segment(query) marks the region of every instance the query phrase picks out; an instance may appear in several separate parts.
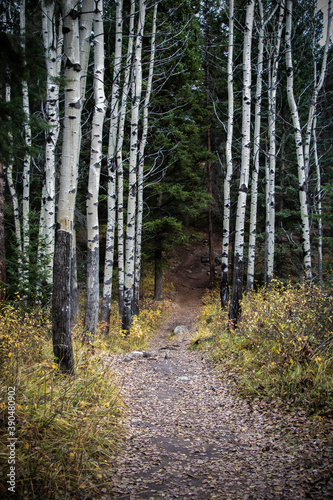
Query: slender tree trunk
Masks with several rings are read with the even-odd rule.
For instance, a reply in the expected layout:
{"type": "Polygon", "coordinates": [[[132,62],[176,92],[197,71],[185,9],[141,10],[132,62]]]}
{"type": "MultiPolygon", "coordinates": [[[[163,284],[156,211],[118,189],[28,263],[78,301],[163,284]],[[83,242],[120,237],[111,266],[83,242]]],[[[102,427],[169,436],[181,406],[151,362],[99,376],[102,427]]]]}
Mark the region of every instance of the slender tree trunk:
{"type": "Polygon", "coordinates": [[[267,233],[268,238],[267,245],[267,265],[266,284],[268,286],[273,277],[274,271],[275,239],[275,183],[276,161],[276,98],[278,82],[278,69],[280,48],[283,25],[283,21],[285,12],[285,2],[281,1],[280,10],[276,34],[275,34],[272,47],[269,47],[270,53],[268,96],[268,123],[269,145],[269,167],[268,190],[268,203],[266,209],[268,211],[267,220],[268,224],[267,233]]]}
{"type": "Polygon", "coordinates": [[[99,303],[99,234],[98,201],[102,152],[103,127],[107,104],[104,91],[104,38],[103,15],[103,0],[96,0],[94,14],[94,96],[95,102],[91,135],[91,146],[89,176],[87,204],[87,236],[88,240],[87,255],[87,297],[85,317],[85,325],[86,339],[89,341],[95,337],[98,319],[99,303]]]}
{"type": "Polygon", "coordinates": [[[155,265],[155,271],[154,292],[154,299],[157,300],[161,300],[162,296],[163,288],[163,272],[162,253],[161,248],[156,248],[155,251],[154,259],[155,265]]]}
{"type": "Polygon", "coordinates": [[[257,76],[255,103],[255,122],[254,137],[253,160],[253,165],[251,191],[250,232],[249,243],[248,269],[247,274],[247,291],[253,290],[254,286],[255,255],[256,245],[257,206],[258,192],[258,184],[260,160],[260,141],[261,119],[262,80],[263,76],[264,34],[264,25],[262,0],[259,0],[260,22],[258,30],[258,35],[259,39],[258,44],[258,53],[257,76]]]}
{"type": "Polygon", "coordinates": [[[136,204],[137,188],[137,166],[138,144],[139,110],[142,88],[142,40],[145,20],[146,0],[140,0],[138,26],[133,68],[132,96],[130,143],[129,180],[127,212],[126,246],[125,247],[125,268],[124,291],[124,306],[122,323],[124,329],[129,333],[133,315],[134,292],[135,248],[135,229],[137,202],[136,204]]]}
{"type": "Polygon", "coordinates": [[[122,54],[122,27],[123,23],[122,16],[123,1],[119,0],[117,3],[116,12],[115,54],[114,62],[113,81],[111,96],[111,115],[107,163],[108,169],[108,201],[107,206],[108,212],[106,242],[106,250],[104,270],[104,274],[103,293],[101,311],[101,323],[104,330],[108,332],[110,318],[113,272],[116,216],[116,149],[118,133],[120,86],[121,60],[122,54]]]}
{"type": "Polygon", "coordinates": [[[5,250],[5,238],[4,215],[4,173],[3,164],[0,158],[0,301],[4,300],[5,296],[6,273],[5,250]]]}
{"type": "Polygon", "coordinates": [[[76,0],[63,0],[63,7],[64,45],[65,67],[64,75],[65,79],[64,90],[65,97],[63,141],[59,185],[59,202],[58,206],[54,261],[52,314],[53,320],[53,348],[55,357],[59,365],[60,371],[73,373],[74,365],[71,332],[71,285],[73,246],[74,214],[78,174],[78,160],[80,140],[81,110],[81,71],[79,43],[79,14],[76,0]]]}
{"type": "Polygon", "coordinates": [[[118,219],[117,224],[118,246],[118,279],[119,283],[118,287],[119,307],[119,314],[121,318],[123,316],[124,300],[124,214],[123,159],[122,154],[124,135],[126,113],[126,109],[130,90],[130,79],[132,64],[133,46],[135,35],[134,29],[135,13],[135,0],[131,0],[130,20],[128,44],[125,70],[122,93],[121,106],[119,117],[119,124],[116,157],[118,185],[117,192],[118,196],[117,201],[117,207],[118,219]]]}
{"type": "MultiPolygon", "coordinates": [[[[21,83],[22,87],[22,95],[24,120],[23,124],[25,145],[26,149],[24,156],[22,181],[23,185],[22,208],[22,245],[24,265],[23,268],[23,281],[26,288],[29,286],[29,256],[30,234],[30,181],[31,155],[30,151],[32,142],[31,141],[30,112],[29,97],[28,84],[24,77],[21,83]]],[[[26,43],[26,4],[25,0],[20,0],[20,24],[21,46],[23,57],[24,70],[26,67],[25,55],[26,43]]]]}
{"type": "Polygon", "coordinates": [[[239,189],[237,206],[235,236],[233,283],[229,312],[229,318],[233,324],[236,322],[240,311],[240,302],[242,298],[244,255],[244,244],[245,222],[246,205],[248,188],[251,145],[250,139],[251,121],[251,50],[255,0],[249,0],[247,4],[245,27],[243,55],[243,93],[242,116],[242,150],[241,167],[239,189]]]}
{"type": "Polygon", "coordinates": [[[303,256],[304,276],[306,281],[312,281],[312,275],[311,253],[310,232],[310,226],[307,195],[307,181],[301,127],[298,109],[294,94],[293,69],[291,41],[292,21],[292,0],[287,0],[286,29],[285,37],[286,47],[287,86],[287,96],[293,124],[297,158],[298,170],[299,196],[301,217],[302,239],[303,256]]]}
{"type": "Polygon", "coordinates": [[[233,58],[234,36],[234,0],[230,0],[229,5],[229,28],[228,59],[227,68],[228,74],[228,123],[226,149],[226,157],[227,169],[224,184],[224,202],[223,225],[222,257],[221,290],[221,307],[224,308],[227,306],[229,299],[229,256],[230,234],[231,195],[230,197],[231,187],[231,182],[233,171],[232,146],[233,132],[234,110],[233,72],[233,58]]]}
{"type": "Polygon", "coordinates": [[[143,219],[143,203],[144,181],[144,157],[148,134],[148,111],[152,87],[153,75],[154,73],[156,29],[157,11],[158,4],[156,2],[154,6],[153,19],[153,23],[151,39],[151,46],[149,70],[145,98],[143,105],[143,116],[142,135],[139,148],[138,167],[138,189],[137,212],[136,248],[135,249],[135,275],[134,296],[135,296],[133,312],[136,316],[139,312],[139,288],[140,282],[141,260],[142,223],[143,219]]]}
{"type": "Polygon", "coordinates": [[[318,273],[319,281],[321,288],[323,285],[323,237],[322,214],[322,197],[321,176],[321,172],[317,149],[316,126],[316,122],[318,118],[314,117],[313,124],[313,140],[314,156],[316,168],[316,195],[317,201],[316,206],[316,210],[318,217],[318,273]]]}

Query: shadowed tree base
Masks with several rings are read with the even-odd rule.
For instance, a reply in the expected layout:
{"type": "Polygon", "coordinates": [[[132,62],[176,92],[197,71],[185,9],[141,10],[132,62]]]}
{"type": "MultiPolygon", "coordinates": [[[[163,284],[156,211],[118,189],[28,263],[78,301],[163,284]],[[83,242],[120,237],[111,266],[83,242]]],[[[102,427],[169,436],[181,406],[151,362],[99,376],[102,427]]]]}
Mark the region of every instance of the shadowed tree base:
{"type": "Polygon", "coordinates": [[[74,369],[74,363],[71,332],[71,271],[72,249],[72,234],[65,231],[59,230],[56,232],[54,262],[53,294],[52,307],[52,322],[53,344],[53,351],[61,372],[73,373],[74,369]]]}

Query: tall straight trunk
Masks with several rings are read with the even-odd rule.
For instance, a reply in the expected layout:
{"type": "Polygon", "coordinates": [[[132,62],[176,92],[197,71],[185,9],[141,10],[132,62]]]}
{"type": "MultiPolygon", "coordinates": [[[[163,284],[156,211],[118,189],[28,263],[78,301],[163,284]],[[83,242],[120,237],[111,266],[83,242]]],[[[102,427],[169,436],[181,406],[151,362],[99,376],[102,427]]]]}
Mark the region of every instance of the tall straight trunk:
{"type": "Polygon", "coordinates": [[[249,176],[251,145],[250,139],[251,123],[251,50],[255,0],[249,0],[247,4],[245,27],[243,55],[243,92],[242,115],[242,147],[241,168],[238,197],[236,219],[234,257],[233,284],[229,312],[229,318],[232,323],[236,322],[239,312],[240,306],[240,302],[242,298],[244,253],[245,219],[249,176]]]}
{"type": "Polygon", "coordinates": [[[321,176],[321,172],[317,148],[316,125],[317,119],[318,118],[314,117],[313,124],[313,141],[314,157],[316,168],[316,211],[318,218],[318,274],[320,286],[323,286],[323,237],[322,214],[322,197],[321,176]]]}
{"type": "MultiPolygon", "coordinates": [[[[212,208],[212,204],[210,201],[208,211],[208,236],[209,258],[209,262],[210,272],[209,279],[210,287],[213,288],[215,284],[215,274],[213,244],[213,227],[212,208]]],[[[205,64],[206,80],[205,84],[206,88],[206,106],[208,110],[210,98],[209,79],[210,78],[209,73],[210,70],[209,65],[209,53],[208,49],[209,37],[209,30],[208,7],[208,1],[206,0],[205,7],[205,64]]],[[[212,197],[212,163],[210,159],[207,162],[208,193],[212,197]]],[[[207,134],[207,149],[209,156],[211,152],[211,130],[210,123],[208,123],[207,134]]],[[[207,120],[210,122],[210,115],[207,120]]]]}
{"type": "Polygon", "coordinates": [[[273,277],[274,271],[275,237],[275,183],[276,161],[276,98],[278,82],[278,68],[281,40],[285,10],[285,2],[281,1],[277,30],[273,40],[273,46],[268,48],[270,51],[269,62],[270,60],[269,69],[268,102],[268,123],[269,145],[269,158],[268,203],[265,209],[268,211],[267,220],[268,223],[267,234],[268,239],[267,244],[267,265],[266,284],[268,286],[273,277]]]}
{"type": "Polygon", "coordinates": [[[91,145],[87,205],[87,237],[88,241],[87,252],[87,296],[85,316],[85,329],[87,341],[95,337],[97,327],[99,306],[99,234],[98,201],[102,155],[103,126],[105,117],[107,103],[104,90],[104,38],[103,15],[103,0],[96,0],[95,5],[93,26],[94,30],[94,99],[95,101],[91,135],[91,145]]]}
{"type": "Polygon", "coordinates": [[[116,22],[115,45],[115,51],[113,77],[113,81],[111,95],[111,114],[109,138],[107,163],[108,173],[108,190],[107,207],[108,215],[107,220],[106,243],[106,248],[104,268],[104,274],[103,289],[101,311],[101,323],[104,331],[108,331],[110,319],[113,274],[116,215],[116,149],[118,132],[119,112],[120,77],[121,69],[122,45],[122,28],[123,22],[122,15],[123,1],[119,0],[116,5],[116,22]]]}
{"type": "Polygon", "coordinates": [[[154,6],[152,31],[151,38],[151,44],[150,61],[147,82],[147,87],[143,107],[143,116],[142,133],[139,150],[138,159],[138,184],[137,207],[137,224],[136,235],[135,258],[135,262],[134,307],[133,313],[137,315],[139,311],[139,287],[140,283],[141,261],[142,224],[143,218],[143,203],[144,181],[144,163],[145,147],[147,142],[148,132],[148,111],[151,93],[154,70],[156,42],[156,32],[157,10],[158,5],[156,1],[154,6]]]}
{"type": "MultiPolygon", "coordinates": [[[[23,185],[22,208],[22,244],[24,266],[23,267],[23,280],[26,287],[28,287],[29,277],[29,268],[30,222],[29,218],[30,206],[30,181],[31,159],[31,155],[30,151],[32,142],[31,139],[30,114],[29,95],[28,84],[24,76],[21,83],[22,87],[22,95],[24,122],[23,123],[25,146],[26,150],[24,155],[22,181],[23,185]]],[[[26,4],[25,0],[20,0],[20,24],[21,46],[24,68],[26,68],[25,51],[26,53],[26,4]]]]}
{"type": "Polygon", "coordinates": [[[253,290],[254,286],[255,255],[256,245],[257,206],[258,194],[258,184],[260,160],[260,141],[261,119],[262,82],[263,75],[264,35],[264,24],[262,0],[259,0],[259,6],[260,18],[258,30],[258,35],[259,39],[258,44],[258,53],[257,76],[255,100],[255,119],[254,136],[253,159],[253,163],[251,191],[251,204],[250,217],[249,240],[248,270],[247,271],[247,291],[253,290]]]}
{"type": "Polygon", "coordinates": [[[42,27],[46,66],[46,99],[45,114],[48,127],[45,136],[45,172],[42,213],[43,217],[43,226],[42,239],[40,239],[41,252],[47,257],[46,262],[47,267],[46,280],[48,284],[52,284],[53,275],[52,271],[53,265],[55,222],[55,206],[56,188],[55,184],[56,174],[56,158],[55,156],[60,127],[59,104],[59,79],[61,67],[61,57],[63,40],[62,33],[62,22],[59,23],[59,33],[57,36],[57,28],[55,14],[55,0],[48,2],[42,0],[42,27]]]}
{"type": "Polygon", "coordinates": [[[234,36],[234,0],[230,0],[229,5],[229,31],[228,54],[227,70],[228,76],[228,125],[227,130],[226,157],[227,169],[224,184],[224,201],[223,224],[223,228],[221,278],[221,307],[223,308],[227,306],[229,299],[229,256],[230,234],[231,197],[230,195],[231,189],[231,182],[233,171],[232,146],[233,132],[234,110],[233,70],[233,58],[234,36]]]}
{"type": "MultiPolygon", "coordinates": [[[[20,216],[19,205],[17,193],[13,178],[13,174],[14,158],[12,153],[10,153],[7,166],[6,173],[8,187],[13,207],[14,225],[15,229],[16,243],[18,251],[18,273],[21,278],[22,275],[22,234],[20,216]]],[[[6,82],[5,91],[5,98],[7,104],[11,101],[11,89],[10,85],[6,82]]],[[[13,136],[10,131],[8,134],[8,141],[10,146],[10,150],[13,151],[13,136]]]]}
{"type": "Polygon", "coordinates": [[[299,196],[301,217],[302,239],[304,278],[308,281],[312,281],[311,249],[310,236],[310,228],[309,213],[307,195],[307,180],[301,127],[298,109],[294,94],[293,66],[292,57],[291,37],[292,25],[292,8],[293,4],[292,0],[287,0],[286,25],[285,39],[286,47],[285,53],[286,55],[287,81],[287,96],[293,124],[297,159],[298,170],[299,196]]]}
{"type": "Polygon", "coordinates": [[[5,293],[6,273],[5,250],[5,239],[4,216],[4,173],[3,164],[0,158],[0,302],[5,298],[5,293]]]}
{"type": "Polygon", "coordinates": [[[71,282],[73,246],[74,214],[78,175],[78,161],[80,141],[81,109],[81,71],[79,41],[79,14],[76,0],[64,0],[62,6],[64,41],[65,68],[64,73],[64,93],[65,97],[64,112],[62,151],[59,185],[59,201],[58,205],[54,260],[52,316],[53,320],[53,349],[55,357],[59,365],[59,369],[64,372],[73,372],[74,366],[71,332],[71,282]]]}
{"type": "Polygon", "coordinates": [[[134,29],[135,13],[135,0],[131,0],[129,32],[125,71],[122,92],[121,106],[119,116],[119,121],[117,145],[116,159],[118,184],[117,189],[117,212],[118,216],[117,225],[118,247],[118,280],[119,314],[121,318],[123,314],[124,296],[124,214],[123,159],[122,153],[127,103],[130,89],[130,79],[132,64],[133,46],[135,35],[134,29]]]}
{"type": "Polygon", "coordinates": [[[133,315],[134,291],[135,251],[135,228],[136,224],[137,194],[137,176],[138,142],[139,118],[139,111],[142,88],[142,40],[145,20],[146,0],[140,0],[137,34],[135,42],[135,49],[133,67],[132,96],[130,136],[129,182],[128,193],[126,234],[125,251],[124,303],[122,320],[123,328],[129,333],[133,315]]]}

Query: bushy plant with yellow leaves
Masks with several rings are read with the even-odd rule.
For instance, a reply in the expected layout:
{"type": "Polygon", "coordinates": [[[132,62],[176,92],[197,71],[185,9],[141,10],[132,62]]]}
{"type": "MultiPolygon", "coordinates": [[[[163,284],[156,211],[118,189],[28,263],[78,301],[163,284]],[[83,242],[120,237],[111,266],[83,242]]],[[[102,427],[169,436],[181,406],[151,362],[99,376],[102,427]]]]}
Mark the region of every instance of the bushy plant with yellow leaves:
{"type": "Polygon", "coordinates": [[[3,309],[0,315],[0,359],[2,375],[0,401],[0,458],[4,466],[0,484],[0,497],[8,498],[7,472],[9,453],[8,445],[9,431],[15,434],[15,494],[12,498],[75,499],[79,493],[85,497],[100,491],[102,482],[106,493],[111,486],[106,479],[120,431],[120,419],[122,403],[117,392],[115,379],[107,362],[107,356],[99,344],[82,346],[78,335],[74,335],[74,344],[76,364],[75,378],[59,373],[58,366],[53,362],[52,345],[49,333],[50,325],[45,314],[37,313],[23,316],[11,306],[3,309]],[[14,427],[8,427],[9,409],[14,415],[14,427]]]}
{"type": "Polygon", "coordinates": [[[231,369],[241,394],[273,398],[278,397],[298,406],[305,407],[309,414],[314,413],[331,415],[333,411],[333,296],[331,292],[312,285],[297,286],[273,281],[269,289],[262,289],[245,295],[241,305],[241,318],[236,328],[231,330],[228,324],[227,311],[219,311],[219,296],[215,293],[215,301],[206,296],[197,338],[201,339],[213,335],[217,338],[214,345],[214,355],[225,367],[231,369]],[[212,323],[207,323],[206,319],[209,314],[214,316],[212,323]]]}

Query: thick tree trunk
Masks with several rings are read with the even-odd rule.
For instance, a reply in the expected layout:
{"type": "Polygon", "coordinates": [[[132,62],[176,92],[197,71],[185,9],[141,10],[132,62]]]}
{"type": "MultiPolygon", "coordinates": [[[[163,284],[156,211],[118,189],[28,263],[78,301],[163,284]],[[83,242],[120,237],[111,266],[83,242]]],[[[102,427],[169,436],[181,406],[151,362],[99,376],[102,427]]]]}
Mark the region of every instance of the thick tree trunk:
{"type": "Polygon", "coordinates": [[[250,140],[251,122],[251,55],[252,35],[255,0],[249,0],[247,4],[245,27],[243,55],[243,93],[242,116],[242,152],[240,180],[237,207],[236,220],[234,258],[233,283],[229,312],[229,318],[232,324],[236,323],[240,310],[240,302],[242,298],[243,274],[245,219],[247,195],[248,190],[251,144],[250,140]]]}
{"type": "Polygon", "coordinates": [[[234,35],[234,0],[230,0],[229,5],[229,31],[228,54],[228,61],[227,65],[228,71],[228,126],[227,131],[226,154],[227,171],[224,182],[224,201],[223,224],[223,229],[221,277],[221,307],[224,308],[227,306],[229,299],[229,256],[230,234],[231,196],[230,198],[231,186],[231,180],[233,172],[232,147],[234,111],[233,73],[233,57],[234,35]]]}
{"type": "Polygon", "coordinates": [[[53,326],[53,347],[55,356],[60,366],[61,371],[73,373],[74,367],[71,339],[71,282],[73,250],[74,211],[77,187],[81,116],[81,93],[80,89],[81,71],[79,44],[79,29],[77,5],[76,0],[64,0],[63,5],[64,40],[65,69],[64,78],[65,83],[64,90],[65,98],[64,127],[59,186],[59,202],[58,206],[53,277],[53,304],[52,308],[53,326]]]}
{"type": "Polygon", "coordinates": [[[41,253],[47,256],[46,263],[47,269],[46,278],[47,284],[52,284],[53,274],[53,265],[55,222],[55,206],[56,188],[55,184],[56,174],[56,158],[55,156],[60,127],[59,102],[59,86],[58,79],[60,75],[61,63],[61,57],[63,41],[62,32],[62,21],[59,22],[59,35],[57,35],[57,29],[55,15],[55,0],[50,3],[42,0],[42,15],[43,39],[45,54],[47,75],[46,86],[46,107],[45,111],[48,128],[45,134],[45,175],[43,201],[43,235],[40,241],[41,253]]]}

